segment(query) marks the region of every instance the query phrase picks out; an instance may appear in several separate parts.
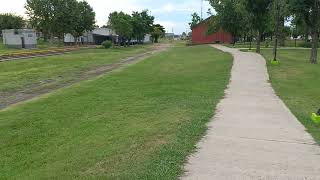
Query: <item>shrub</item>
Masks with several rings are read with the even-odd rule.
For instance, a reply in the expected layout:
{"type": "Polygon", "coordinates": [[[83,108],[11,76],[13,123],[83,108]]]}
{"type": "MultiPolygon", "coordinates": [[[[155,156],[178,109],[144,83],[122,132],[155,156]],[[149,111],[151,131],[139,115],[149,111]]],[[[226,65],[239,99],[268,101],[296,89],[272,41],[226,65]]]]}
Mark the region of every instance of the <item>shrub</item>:
{"type": "Polygon", "coordinates": [[[300,47],[311,48],[312,46],[311,42],[303,42],[299,44],[300,47]]]}
{"type": "Polygon", "coordinates": [[[106,49],[107,49],[111,48],[113,44],[112,41],[108,40],[104,41],[101,45],[106,49]]]}

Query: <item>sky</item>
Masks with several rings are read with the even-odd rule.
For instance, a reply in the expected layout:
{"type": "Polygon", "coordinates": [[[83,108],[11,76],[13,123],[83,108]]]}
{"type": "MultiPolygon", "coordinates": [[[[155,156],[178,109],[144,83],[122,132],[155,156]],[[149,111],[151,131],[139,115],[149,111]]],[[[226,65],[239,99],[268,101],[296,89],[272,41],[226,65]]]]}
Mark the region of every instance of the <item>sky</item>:
{"type": "MultiPolygon", "coordinates": [[[[86,0],[93,8],[96,13],[96,24],[100,26],[107,24],[109,12],[118,11],[122,11],[130,14],[134,11],[139,11],[143,10],[148,9],[155,18],[155,23],[158,23],[162,25],[166,28],[166,31],[171,33],[172,31],[176,34],[180,34],[183,32],[191,32],[188,24],[191,20],[191,14],[196,11],[200,16],[201,10],[201,0],[86,0]]],[[[0,0],[0,13],[12,13],[26,17],[24,6],[27,0],[0,0]]],[[[207,12],[211,7],[208,2],[204,0],[203,3],[203,18],[208,17],[207,12]]]]}

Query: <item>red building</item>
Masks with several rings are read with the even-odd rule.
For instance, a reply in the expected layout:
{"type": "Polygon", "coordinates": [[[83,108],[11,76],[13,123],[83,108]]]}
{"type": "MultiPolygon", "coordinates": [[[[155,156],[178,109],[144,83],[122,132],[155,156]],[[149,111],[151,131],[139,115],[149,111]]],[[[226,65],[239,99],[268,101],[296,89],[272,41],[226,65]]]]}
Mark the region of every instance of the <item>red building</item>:
{"type": "Polygon", "coordinates": [[[208,18],[197,25],[192,29],[192,43],[195,44],[205,44],[218,43],[222,43],[231,44],[233,39],[231,34],[220,29],[219,31],[208,34],[209,20],[212,18],[208,18]]]}

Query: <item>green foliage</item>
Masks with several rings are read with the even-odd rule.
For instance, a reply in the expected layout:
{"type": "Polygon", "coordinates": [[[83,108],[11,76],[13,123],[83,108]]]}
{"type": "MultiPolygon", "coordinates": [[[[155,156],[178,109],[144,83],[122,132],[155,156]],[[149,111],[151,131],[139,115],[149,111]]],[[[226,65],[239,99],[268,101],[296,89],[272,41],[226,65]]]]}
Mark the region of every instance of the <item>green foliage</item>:
{"type": "Polygon", "coordinates": [[[152,37],[154,42],[157,43],[158,43],[158,40],[159,38],[164,36],[165,32],[165,30],[163,26],[159,24],[155,24],[154,26],[153,24],[153,30],[151,34],[152,37]]]}
{"type": "Polygon", "coordinates": [[[133,29],[132,18],[130,15],[126,14],[123,12],[114,12],[109,15],[109,22],[108,22],[111,27],[116,33],[116,34],[120,36],[120,38],[124,41],[128,40],[131,38],[132,38],[133,33],[133,29]]]}
{"type": "Polygon", "coordinates": [[[193,13],[192,15],[191,13],[192,18],[191,22],[189,24],[191,30],[202,21],[200,17],[197,13],[193,13]]]}
{"type": "Polygon", "coordinates": [[[265,29],[267,25],[267,21],[269,20],[269,13],[272,7],[272,0],[246,0],[245,6],[247,10],[251,15],[252,24],[254,29],[261,32],[262,33],[265,29]]]}
{"type": "Polygon", "coordinates": [[[245,4],[245,8],[249,14],[252,27],[253,30],[258,32],[257,37],[257,43],[256,52],[260,53],[260,42],[263,34],[267,28],[268,22],[270,18],[270,11],[272,7],[272,0],[246,0],[244,6],[245,4]]]}
{"type": "Polygon", "coordinates": [[[6,14],[0,14],[0,34],[1,36],[2,30],[7,29],[18,29],[23,28],[24,24],[25,26],[25,22],[23,18],[23,17],[8,13],[4,13],[6,14]]]}
{"type": "Polygon", "coordinates": [[[87,2],[83,1],[78,2],[77,0],[28,0],[25,7],[30,20],[31,25],[39,31],[43,32],[46,39],[50,36],[56,36],[62,39],[65,33],[69,33],[73,34],[77,36],[83,32],[87,30],[91,30],[95,22],[94,19],[95,15],[92,8],[88,4],[87,2]]]}
{"type": "Polygon", "coordinates": [[[120,39],[119,40],[123,43],[134,38],[141,42],[144,38],[145,35],[150,33],[153,38],[157,43],[159,38],[163,36],[165,32],[164,28],[159,24],[153,24],[154,20],[153,16],[148,15],[148,10],[145,10],[141,12],[133,12],[131,16],[122,12],[114,12],[109,15],[109,19],[108,23],[113,30],[115,30],[116,34],[118,34],[120,39]]]}
{"type": "Polygon", "coordinates": [[[209,0],[210,3],[217,13],[216,17],[215,18],[215,24],[212,26],[216,26],[216,29],[222,28],[226,31],[231,33],[233,35],[234,39],[234,43],[237,36],[243,31],[245,26],[244,23],[245,18],[243,18],[247,15],[244,8],[242,1],[228,0],[209,0]]]}
{"type": "Polygon", "coordinates": [[[75,14],[78,18],[76,20],[72,33],[74,37],[78,37],[82,35],[83,35],[84,32],[93,30],[94,29],[95,19],[95,13],[92,7],[85,1],[79,1],[75,8],[75,14]]]}
{"type": "Polygon", "coordinates": [[[111,48],[113,44],[112,41],[108,40],[104,41],[101,45],[106,49],[107,49],[111,48]]]}
{"type": "Polygon", "coordinates": [[[311,48],[312,46],[311,42],[305,41],[301,43],[297,46],[307,48],[311,48]]]}
{"type": "Polygon", "coordinates": [[[154,22],[154,17],[149,15],[149,11],[147,10],[145,10],[141,12],[134,12],[133,11],[132,16],[133,34],[134,38],[141,42],[146,34],[149,34],[153,31],[152,26],[154,22]]]}
{"type": "Polygon", "coordinates": [[[297,37],[300,36],[304,37],[305,40],[309,39],[308,38],[309,33],[309,29],[304,20],[305,19],[300,16],[296,16],[296,14],[293,18],[291,26],[291,30],[293,34],[293,37],[297,37]]]}
{"type": "Polygon", "coordinates": [[[310,29],[312,38],[312,47],[310,59],[310,62],[316,64],[317,62],[317,52],[319,35],[320,27],[320,20],[319,15],[320,17],[320,4],[319,0],[289,0],[289,5],[291,12],[295,14],[297,18],[298,17],[301,18],[306,25],[310,29]]]}

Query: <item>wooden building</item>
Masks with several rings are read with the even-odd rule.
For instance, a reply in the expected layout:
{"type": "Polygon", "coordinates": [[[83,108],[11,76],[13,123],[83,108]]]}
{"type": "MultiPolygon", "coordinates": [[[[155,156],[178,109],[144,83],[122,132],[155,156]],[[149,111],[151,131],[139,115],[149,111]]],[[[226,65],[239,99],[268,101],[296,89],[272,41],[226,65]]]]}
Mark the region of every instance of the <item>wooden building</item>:
{"type": "Polygon", "coordinates": [[[222,29],[220,27],[220,30],[213,32],[210,33],[209,30],[209,24],[211,21],[209,20],[212,20],[213,16],[212,16],[201,22],[192,28],[192,43],[195,44],[208,44],[217,43],[230,44],[233,42],[233,38],[231,33],[226,32],[222,29]]]}

